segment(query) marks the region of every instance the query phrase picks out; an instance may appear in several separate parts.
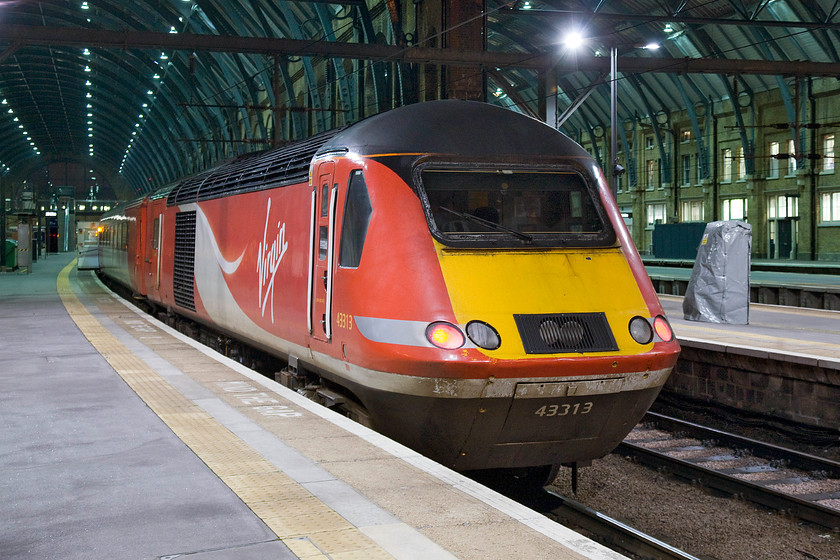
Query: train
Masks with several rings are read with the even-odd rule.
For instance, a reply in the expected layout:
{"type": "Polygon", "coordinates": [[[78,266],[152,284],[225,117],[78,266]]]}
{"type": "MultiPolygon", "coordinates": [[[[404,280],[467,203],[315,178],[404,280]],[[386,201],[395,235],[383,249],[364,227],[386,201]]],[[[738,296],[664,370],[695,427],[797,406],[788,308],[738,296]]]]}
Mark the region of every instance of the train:
{"type": "Polygon", "coordinates": [[[563,465],[584,465],[611,452],[648,410],[675,365],[680,349],[603,174],[594,158],[574,140],[540,121],[505,108],[475,101],[437,100],[400,107],[284,146],[239,156],[114,208],[101,218],[99,274],[124,287],[162,315],[181,317],[242,341],[283,361],[279,381],[457,471],[516,472],[548,479],[563,465]]]}

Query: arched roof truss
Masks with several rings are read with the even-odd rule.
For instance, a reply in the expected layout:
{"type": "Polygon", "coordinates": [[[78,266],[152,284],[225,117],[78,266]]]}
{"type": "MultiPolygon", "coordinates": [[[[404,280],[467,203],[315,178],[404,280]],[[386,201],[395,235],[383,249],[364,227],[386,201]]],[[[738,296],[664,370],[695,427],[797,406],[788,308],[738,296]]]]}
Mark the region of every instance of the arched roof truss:
{"type": "MultiPolygon", "coordinates": [[[[723,0],[700,3],[664,0],[486,0],[485,52],[432,49],[418,33],[416,7],[406,0],[351,0],[339,4],[320,1],[277,2],[266,0],[143,0],[129,3],[113,0],[68,2],[11,2],[0,11],[0,114],[0,171],[23,177],[49,162],[84,161],[102,177],[121,177],[120,192],[125,197],[149,191],[229,157],[283,143],[348,123],[425,95],[414,82],[423,65],[468,65],[482,75],[486,100],[533,116],[555,106],[563,114],[561,128],[574,137],[588,136],[601,160],[610,119],[609,51],[616,48],[619,135],[623,151],[633,151],[627,133],[649,125],[658,143],[675,141],[669,128],[674,114],[687,114],[703,169],[709,169],[708,117],[725,106],[735,114],[745,154],[752,154],[755,136],[753,99],[762,91],[779,90],[789,122],[803,121],[810,76],[840,76],[840,3],[832,1],[764,0],[723,0]],[[573,24],[590,39],[584,49],[574,54],[561,45],[561,37],[573,24]],[[638,47],[653,39],[662,46],[657,52],[638,47]]],[[[637,162],[628,158],[628,181],[635,181],[637,162]]],[[[794,142],[802,142],[803,129],[790,128],[794,142]]],[[[663,156],[664,172],[673,173],[673,163],[663,156]]],[[[430,27],[442,32],[443,18],[430,27]]]]}

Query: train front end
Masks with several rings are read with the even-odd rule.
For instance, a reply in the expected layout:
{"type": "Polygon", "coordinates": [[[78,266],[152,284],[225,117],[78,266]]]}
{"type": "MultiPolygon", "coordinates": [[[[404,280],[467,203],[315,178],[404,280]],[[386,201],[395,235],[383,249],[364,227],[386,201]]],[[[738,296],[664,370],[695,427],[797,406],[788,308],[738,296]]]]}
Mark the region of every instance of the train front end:
{"type": "Polygon", "coordinates": [[[375,428],[458,470],[509,468],[582,463],[608,454],[638,422],[659,393],[677,359],[680,350],[599,168],[583,149],[563,135],[535,120],[490,106],[466,102],[436,102],[430,112],[421,106],[403,108],[408,123],[422,118],[437,138],[404,128],[399,119],[366,124],[387,126],[388,153],[374,143],[347,148],[364,156],[374,212],[368,235],[382,242],[366,244],[359,267],[344,274],[342,300],[360,302],[367,292],[367,302],[346,307],[358,340],[344,348],[350,387],[372,413],[375,428]]]}
{"type": "Polygon", "coordinates": [[[443,347],[460,345],[466,368],[482,362],[489,372],[470,431],[453,465],[465,470],[491,464],[509,466],[583,462],[608,454],[641,418],[659,392],[674,365],[679,347],[616,212],[601,202],[607,197],[601,175],[592,162],[574,160],[563,163],[504,167],[475,164],[457,167],[433,162],[421,166],[416,187],[426,202],[429,227],[455,319],[450,327],[443,322],[434,328],[452,330],[452,336],[430,334],[431,343],[443,347]]]}

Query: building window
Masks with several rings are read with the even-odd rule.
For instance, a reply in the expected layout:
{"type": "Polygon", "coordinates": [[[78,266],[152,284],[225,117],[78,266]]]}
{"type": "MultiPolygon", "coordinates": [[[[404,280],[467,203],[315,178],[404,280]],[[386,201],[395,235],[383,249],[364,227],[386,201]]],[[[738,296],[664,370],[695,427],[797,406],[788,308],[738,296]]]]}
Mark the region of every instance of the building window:
{"type": "Polygon", "coordinates": [[[723,171],[723,175],[722,182],[728,183],[732,183],[732,150],[728,148],[722,151],[723,171]]]}
{"type": "Polygon", "coordinates": [[[646,168],[647,190],[653,190],[655,185],[656,160],[646,160],[646,168]]]}
{"type": "Polygon", "coordinates": [[[771,142],[769,145],[769,155],[768,172],[767,179],[774,179],[779,177],[779,159],[775,156],[779,155],[779,142],[771,142]]]}
{"type": "Polygon", "coordinates": [[[658,223],[662,224],[666,223],[666,205],[664,204],[651,204],[647,205],[647,225],[652,226],[658,223]]]}
{"type": "Polygon", "coordinates": [[[646,149],[653,149],[654,146],[653,137],[649,136],[645,138],[646,149]]]}
{"type": "Polygon", "coordinates": [[[704,206],[702,200],[691,200],[689,201],[683,201],[681,205],[681,222],[702,222],[704,218],[704,206]]]}
{"type": "Polygon", "coordinates": [[[821,222],[840,222],[840,192],[834,192],[830,193],[823,193],[821,196],[821,222]]]}
{"type": "Polygon", "coordinates": [[[738,220],[747,221],[747,209],[748,199],[726,199],[722,201],[722,218],[724,221],[733,220],[738,220]]]}
{"type": "Polygon", "coordinates": [[[690,183],[691,168],[690,159],[690,155],[681,155],[682,173],[682,185],[687,187],[690,183]]]}
{"type": "Polygon", "coordinates": [[[798,197],[786,195],[775,195],[768,197],[767,207],[768,219],[780,219],[798,217],[798,197]]]}
{"type": "Polygon", "coordinates": [[[684,144],[685,143],[689,142],[691,139],[691,131],[689,130],[683,130],[681,133],[681,140],[684,144]]]}
{"type": "Polygon", "coordinates": [[[822,171],[826,173],[833,173],[834,169],[834,152],[835,134],[828,134],[823,137],[823,167],[822,171]]]}
{"type": "Polygon", "coordinates": [[[697,163],[697,172],[696,177],[698,186],[700,184],[704,176],[703,159],[700,154],[698,154],[696,159],[697,163]]]}
{"type": "Polygon", "coordinates": [[[746,163],[744,151],[743,147],[738,147],[738,180],[743,181],[746,177],[746,163]]]}
{"type": "Polygon", "coordinates": [[[797,162],[795,150],[795,144],[793,140],[788,140],[787,176],[795,176],[797,171],[797,162]]]}

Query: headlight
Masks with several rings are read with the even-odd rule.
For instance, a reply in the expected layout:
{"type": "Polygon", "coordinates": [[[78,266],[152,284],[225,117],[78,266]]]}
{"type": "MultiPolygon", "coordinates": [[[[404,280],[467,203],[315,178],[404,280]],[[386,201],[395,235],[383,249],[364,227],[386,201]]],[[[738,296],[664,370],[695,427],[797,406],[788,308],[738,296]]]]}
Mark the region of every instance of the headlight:
{"type": "Polygon", "coordinates": [[[496,330],[488,324],[481,321],[471,321],[466,326],[467,337],[478,347],[488,350],[494,350],[499,348],[501,344],[500,336],[496,330]]]}
{"type": "Polygon", "coordinates": [[[643,345],[651,342],[653,338],[654,332],[648,320],[640,316],[636,316],[629,322],[629,330],[632,337],[636,342],[643,345]]]}
{"type": "Polygon", "coordinates": [[[430,343],[437,347],[442,349],[453,350],[457,349],[464,345],[465,341],[465,336],[458,327],[447,322],[436,322],[429,325],[426,329],[426,336],[430,343]]]}

